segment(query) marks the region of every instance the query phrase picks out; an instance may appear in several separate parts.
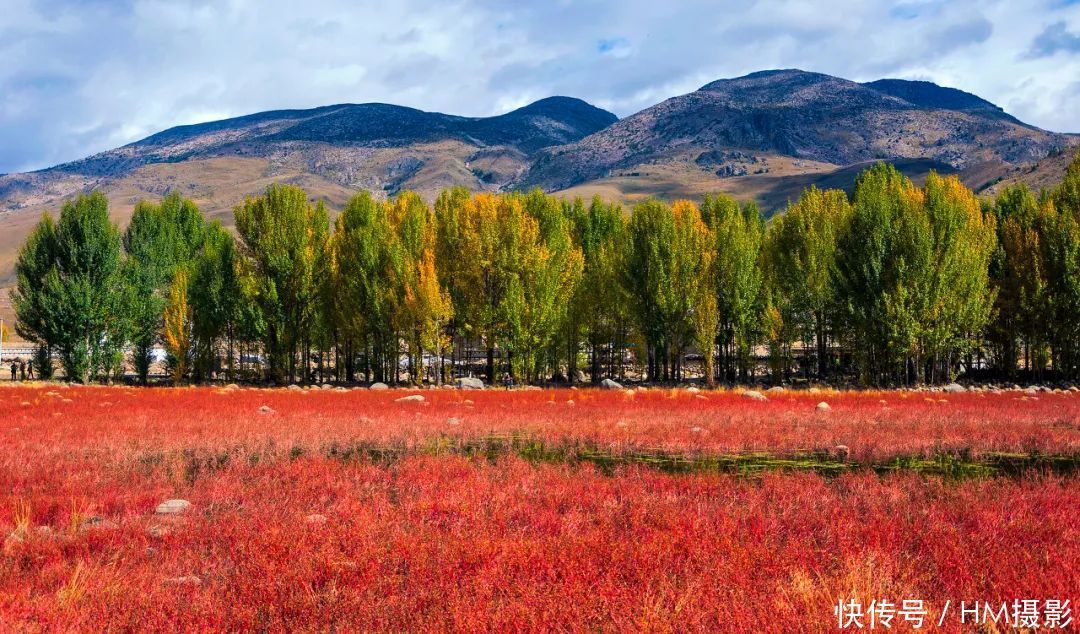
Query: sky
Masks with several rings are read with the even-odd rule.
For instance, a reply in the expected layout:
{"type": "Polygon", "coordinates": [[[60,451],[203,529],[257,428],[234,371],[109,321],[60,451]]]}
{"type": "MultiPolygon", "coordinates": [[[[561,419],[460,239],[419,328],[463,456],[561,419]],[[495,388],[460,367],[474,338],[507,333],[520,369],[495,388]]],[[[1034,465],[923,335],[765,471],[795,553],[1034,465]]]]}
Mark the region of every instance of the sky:
{"type": "Polygon", "coordinates": [[[798,68],[864,81],[888,77],[928,80],[972,92],[997,104],[1024,121],[1053,131],[1080,132],[1080,0],[831,0],[827,2],[655,0],[436,0],[0,0],[0,173],[39,169],[123,145],[166,128],[268,110],[375,101],[469,116],[493,116],[553,94],[579,97],[622,117],[715,80],[773,68],[798,68]]]}

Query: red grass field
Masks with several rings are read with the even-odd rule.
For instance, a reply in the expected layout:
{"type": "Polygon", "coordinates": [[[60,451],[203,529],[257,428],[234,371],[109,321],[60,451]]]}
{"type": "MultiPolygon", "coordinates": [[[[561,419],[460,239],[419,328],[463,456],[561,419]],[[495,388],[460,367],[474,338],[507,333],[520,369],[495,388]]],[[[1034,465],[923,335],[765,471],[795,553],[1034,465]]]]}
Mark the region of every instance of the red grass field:
{"type": "Polygon", "coordinates": [[[1080,395],[869,393],[780,394],[758,403],[732,393],[551,391],[424,391],[425,402],[395,402],[410,392],[88,388],[0,387],[0,531],[7,537],[0,560],[0,631],[172,631],[538,630],[621,631],[840,631],[833,608],[841,599],[925,600],[928,631],[975,631],[954,612],[935,627],[946,601],[1080,600],[1080,490],[1075,469],[1032,468],[1020,474],[940,475],[921,472],[919,462],[946,458],[976,466],[996,455],[1055,456],[1074,466],[1080,450],[1080,395]],[[729,472],[702,462],[680,474],[650,461],[650,455],[691,459],[755,455],[750,468],[729,472]],[[187,499],[193,506],[181,516],[156,516],[155,506],[169,498],[187,499]]]}

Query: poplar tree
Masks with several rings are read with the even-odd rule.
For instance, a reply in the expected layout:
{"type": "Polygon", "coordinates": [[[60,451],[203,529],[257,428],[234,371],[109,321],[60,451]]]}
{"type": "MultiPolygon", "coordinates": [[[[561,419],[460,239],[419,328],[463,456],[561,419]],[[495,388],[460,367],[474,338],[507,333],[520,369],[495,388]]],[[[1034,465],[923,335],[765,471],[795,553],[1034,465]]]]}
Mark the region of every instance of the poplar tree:
{"type": "Polygon", "coordinates": [[[182,268],[174,274],[167,293],[163,315],[164,339],[174,385],[179,385],[187,374],[190,362],[192,335],[192,313],[188,298],[188,272],[182,268]]]}
{"type": "Polygon", "coordinates": [[[174,192],[168,195],[158,204],[142,200],[137,203],[130,223],[124,234],[123,243],[128,257],[125,263],[124,276],[133,297],[128,309],[133,321],[132,341],[133,345],[132,358],[136,372],[142,382],[146,384],[153,357],[153,349],[162,339],[162,315],[173,278],[179,268],[189,266],[203,246],[206,228],[205,220],[195,204],[174,192]]]}
{"type": "MultiPolygon", "coordinates": [[[[269,363],[269,377],[275,381],[295,378],[300,346],[308,329],[315,321],[319,307],[316,302],[320,278],[319,259],[325,252],[328,236],[328,216],[322,201],[312,206],[303,190],[294,186],[274,184],[267,187],[264,195],[248,199],[234,209],[237,230],[242,242],[242,265],[252,281],[253,298],[265,324],[263,344],[269,363]]],[[[306,380],[308,372],[305,364],[302,377],[306,380]]]]}
{"type": "MultiPolygon", "coordinates": [[[[929,222],[923,211],[922,192],[892,166],[880,163],[863,172],[857,180],[851,218],[838,238],[836,275],[837,295],[847,345],[854,352],[863,382],[881,384],[899,375],[904,359],[915,350],[918,333],[917,313],[925,289],[925,276],[930,265],[931,242],[929,222]]],[[[916,368],[912,365],[904,374],[913,374],[916,368]]]]}
{"type": "MultiPolygon", "coordinates": [[[[789,205],[785,213],[773,219],[767,231],[764,267],[778,319],[791,326],[790,333],[799,333],[807,353],[815,351],[817,377],[825,380],[828,370],[828,340],[836,297],[834,279],[837,239],[851,212],[851,207],[846,194],[840,190],[821,190],[812,186],[803,192],[797,202],[789,205]]],[[[788,334],[777,337],[788,344],[788,334]]],[[[803,364],[808,371],[810,366],[809,359],[803,364]]]]}
{"type": "Polygon", "coordinates": [[[19,332],[36,343],[55,347],[68,380],[85,383],[101,374],[108,374],[117,368],[119,355],[126,344],[130,326],[126,303],[129,296],[125,291],[121,269],[121,240],[119,230],[109,219],[107,198],[96,191],[64,203],[57,224],[45,217],[21,250],[17,266],[18,286],[12,298],[19,321],[19,332]]]}
{"type": "MultiPolygon", "coordinates": [[[[571,304],[571,354],[576,354],[579,337],[584,337],[590,352],[590,375],[593,383],[598,383],[602,377],[601,367],[605,349],[609,357],[609,370],[612,365],[610,358],[621,353],[621,347],[625,341],[626,326],[629,320],[627,295],[620,278],[628,248],[626,225],[621,206],[605,203],[595,195],[587,208],[577,200],[571,208],[576,243],[582,252],[583,262],[582,278],[571,304]]],[[[573,355],[569,367],[571,381],[575,380],[575,366],[573,355]]]]}
{"type": "Polygon", "coordinates": [[[741,207],[735,200],[723,195],[705,197],[701,212],[715,239],[716,259],[716,286],[717,302],[722,325],[721,348],[728,378],[733,379],[737,369],[740,379],[747,380],[752,353],[761,336],[761,320],[765,297],[764,281],[760,261],[764,235],[764,225],[756,204],[749,203],[741,207]]]}

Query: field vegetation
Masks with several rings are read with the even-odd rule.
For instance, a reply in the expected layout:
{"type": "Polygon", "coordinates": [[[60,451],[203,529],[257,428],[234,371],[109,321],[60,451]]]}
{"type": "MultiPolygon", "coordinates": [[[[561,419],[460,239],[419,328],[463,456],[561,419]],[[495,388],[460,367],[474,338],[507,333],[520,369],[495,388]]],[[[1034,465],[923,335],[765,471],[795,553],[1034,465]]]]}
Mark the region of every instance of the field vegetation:
{"type": "MultiPolygon", "coordinates": [[[[1080,548],[1075,512],[1080,503],[1074,468],[1080,454],[1079,395],[1058,393],[798,392],[774,392],[760,401],[735,392],[672,390],[414,390],[156,389],[47,386],[0,388],[0,529],[6,537],[0,562],[0,621],[15,631],[95,630],[270,631],[382,630],[621,631],[837,631],[833,608],[840,599],[922,599],[932,611],[948,600],[1078,599],[1080,548]],[[176,513],[156,512],[161,503],[175,498],[191,503],[176,513]],[[1000,456],[1036,458],[1001,469],[1000,456]],[[747,458],[735,469],[723,461],[747,458]],[[681,457],[681,466],[656,459],[681,457]],[[930,469],[951,463],[971,468],[930,469]]],[[[951,618],[940,631],[965,631],[951,618]]]]}

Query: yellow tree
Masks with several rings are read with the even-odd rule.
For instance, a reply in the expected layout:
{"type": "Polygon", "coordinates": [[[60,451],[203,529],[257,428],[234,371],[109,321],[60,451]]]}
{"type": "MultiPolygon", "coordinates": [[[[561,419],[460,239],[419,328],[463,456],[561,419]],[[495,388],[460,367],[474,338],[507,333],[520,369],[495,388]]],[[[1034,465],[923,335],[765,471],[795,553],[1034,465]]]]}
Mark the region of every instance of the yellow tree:
{"type": "Polygon", "coordinates": [[[185,269],[179,269],[175,275],[169,290],[166,304],[163,314],[165,347],[167,351],[174,361],[172,368],[173,382],[178,385],[186,374],[191,346],[191,333],[192,315],[190,306],[188,302],[188,275],[185,269]]]}
{"type": "MultiPolygon", "coordinates": [[[[427,248],[417,263],[413,283],[405,287],[404,308],[412,327],[410,347],[413,354],[419,357],[414,363],[414,382],[418,383],[422,382],[422,355],[424,350],[430,350],[440,359],[449,340],[444,331],[453,314],[453,307],[450,296],[440,283],[437,274],[434,249],[427,248]]],[[[436,371],[436,381],[438,385],[442,383],[442,371],[436,371]]]]}

